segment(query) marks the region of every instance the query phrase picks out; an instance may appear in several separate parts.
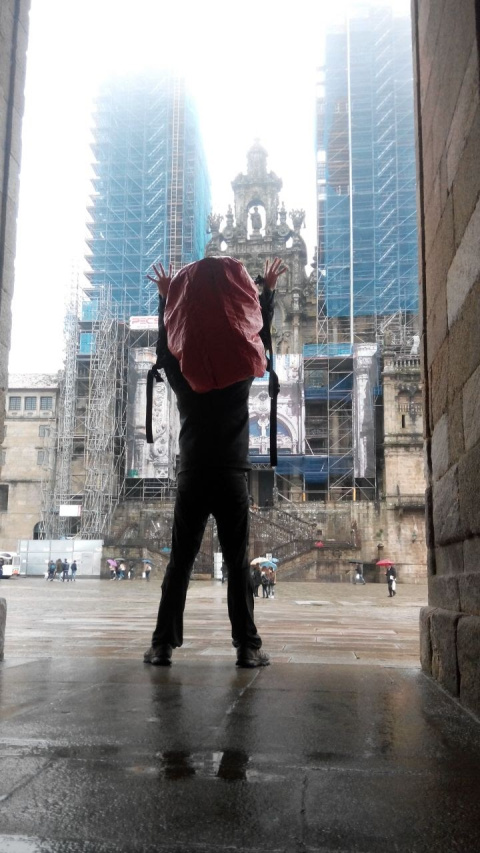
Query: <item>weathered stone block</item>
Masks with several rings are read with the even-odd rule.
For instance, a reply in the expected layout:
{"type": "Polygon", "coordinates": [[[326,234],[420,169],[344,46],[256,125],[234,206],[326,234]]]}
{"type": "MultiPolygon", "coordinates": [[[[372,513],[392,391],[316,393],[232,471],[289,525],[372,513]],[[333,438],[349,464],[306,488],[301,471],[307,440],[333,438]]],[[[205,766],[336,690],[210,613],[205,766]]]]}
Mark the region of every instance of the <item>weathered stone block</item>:
{"type": "Polygon", "coordinates": [[[429,604],[433,607],[441,608],[450,611],[460,612],[460,599],[457,575],[447,576],[442,576],[436,575],[429,578],[429,604]]]}
{"type": "Polygon", "coordinates": [[[435,545],[435,537],[433,521],[433,495],[431,486],[427,486],[425,493],[425,536],[426,544],[428,549],[433,549],[435,545]]]}
{"type": "Polygon", "coordinates": [[[469,615],[480,616],[480,572],[476,572],[464,573],[458,577],[459,592],[460,598],[460,608],[463,613],[469,615]]]}
{"type": "Polygon", "coordinates": [[[466,539],[463,544],[464,560],[464,572],[480,572],[480,537],[471,537],[473,538],[466,539]]]}
{"type": "Polygon", "coordinates": [[[478,248],[480,237],[480,202],[478,202],[467,225],[462,241],[459,245],[447,275],[447,306],[449,327],[451,328],[462,308],[466,298],[472,286],[477,282],[480,275],[480,259],[478,248]]]}
{"type": "Polygon", "coordinates": [[[430,368],[439,350],[446,338],[448,329],[447,320],[446,287],[441,291],[429,310],[427,317],[427,367],[430,368]]]}
{"type": "Polygon", "coordinates": [[[446,409],[447,401],[448,379],[448,340],[446,340],[439,349],[435,358],[432,363],[430,374],[431,404],[431,414],[432,422],[430,426],[432,430],[446,409]]]}
{"type": "MultiPolygon", "coordinates": [[[[465,449],[470,450],[480,439],[480,365],[466,383],[463,390],[463,425],[465,449]]],[[[480,231],[478,239],[480,244],[480,231]]]]}
{"type": "MultiPolygon", "coordinates": [[[[440,171],[438,170],[434,178],[430,193],[424,204],[425,214],[425,254],[428,259],[442,218],[443,208],[441,198],[441,180],[440,171]]],[[[432,282],[433,286],[436,283],[432,282]]]]}
{"type": "Polygon", "coordinates": [[[4,657],[4,650],[5,630],[6,626],[7,604],[6,600],[4,598],[0,598],[0,662],[4,657]]]}
{"type": "Polygon", "coordinates": [[[430,633],[430,619],[431,615],[434,611],[434,609],[430,607],[423,607],[420,611],[420,659],[422,670],[429,675],[432,675],[432,649],[430,633]]]}
{"type": "Polygon", "coordinates": [[[453,544],[439,547],[435,549],[436,565],[436,575],[450,575],[463,573],[464,567],[463,543],[459,542],[453,544]]]}
{"type": "MultiPolygon", "coordinates": [[[[426,256],[427,312],[429,312],[432,304],[441,292],[442,294],[446,287],[447,275],[455,255],[455,243],[453,230],[454,218],[452,195],[450,195],[443,211],[429,252],[426,256]]],[[[425,219],[431,219],[435,221],[439,212],[439,192],[437,200],[432,188],[431,206],[425,209],[425,219]]],[[[426,233],[430,233],[426,223],[425,227],[426,233]]],[[[440,180],[437,175],[436,180],[440,180]]]]}
{"type": "Polygon", "coordinates": [[[445,413],[436,424],[433,432],[431,448],[432,466],[432,472],[434,480],[439,480],[447,471],[449,467],[449,459],[448,446],[449,442],[448,433],[448,417],[445,413]]]}
{"type": "Polygon", "coordinates": [[[461,312],[449,333],[449,362],[448,385],[448,403],[460,392],[477,367],[480,361],[480,353],[478,345],[478,330],[480,326],[480,281],[472,287],[467,296],[461,312]]]}
{"type": "Polygon", "coordinates": [[[463,406],[463,397],[460,392],[449,402],[448,413],[448,453],[450,465],[458,462],[464,452],[463,406]]]}
{"type": "Polygon", "coordinates": [[[461,528],[465,531],[467,535],[480,535],[479,492],[480,452],[480,443],[463,455],[458,467],[460,518],[461,528]]]}
{"type": "Polygon", "coordinates": [[[460,159],[452,187],[454,206],[455,236],[457,245],[460,244],[477,202],[480,192],[480,171],[479,167],[480,149],[480,108],[477,108],[463,153],[460,159]]]}
{"type": "Polygon", "coordinates": [[[448,189],[452,185],[466,142],[479,101],[478,72],[478,48],[474,39],[460,90],[456,103],[454,117],[449,130],[447,141],[447,156],[446,161],[447,167],[448,189]]]}
{"type": "Polygon", "coordinates": [[[433,0],[430,2],[423,0],[419,5],[418,25],[419,31],[419,41],[421,53],[422,74],[421,81],[422,85],[421,92],[422,103],[427,94],[430,76],[434,61],[438,55],[438,50],[437,48],[442,20],[443,9],[445,0],[433,0]]]}
{"type": "Polygon", "coordinates": [[[460,683],[459,693],[461,702],[476,714],[480,715],[480,683],[479,672],[480,650],[480,616],[467,616],[460,619],[457,628],[457,654],[460,683]]]}
{"type": "Polygon", "coordinates": [[[435,553],[434,549],[430,548],[427,552],[427,575],[428,577],[436,575],[436,564],[435,553]]]}
{"type": "Polygon", "coordinates": [[[456,644],[457,623],[460,617],[460,613],[447,610],[435,609],[430,615],[430,633],[432,653],[431,668],[432,676],[453,695],[459,695],[459,683],[456,644]]]}
{"type": "Polygon", "coordinates": [[[447,544],[460,538],[460,512],[458,482],[458,466],[454,465],[438,482],[433,484],[433,520],[435,541],[436,545],[447,544]]]}

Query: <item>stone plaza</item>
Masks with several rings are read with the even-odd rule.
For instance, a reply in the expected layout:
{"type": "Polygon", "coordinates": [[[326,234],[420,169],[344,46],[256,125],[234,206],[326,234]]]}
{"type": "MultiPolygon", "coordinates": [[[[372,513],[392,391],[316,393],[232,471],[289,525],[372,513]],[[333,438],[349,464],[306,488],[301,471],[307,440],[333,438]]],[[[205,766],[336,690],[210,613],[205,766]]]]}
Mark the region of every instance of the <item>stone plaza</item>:
{"type": "Polygon", "coordinates": [[[160,591],[159,580],[115,582],[79,577],[74,584],[24,577],[3,582],[0,590],[8,605],[4,660],[0,666],[0,852],[7,853],[221,853],[228,850],[288,853],[399,853],[479,849],[478,813],[480,740],[478,722],[419,670],[419,611],[426,601],[426,585],[400,585],[395,599],[388,598],[386,584],[277,583],[275,599],[256,599],[256,620],[273,665],[261,670],[237,670],[230,641],[225,586],[219,581],[192,581],[187,600],[184,647],[175,651],[172,668],[154,668],[141,662],[154,622],[160,591]]]}

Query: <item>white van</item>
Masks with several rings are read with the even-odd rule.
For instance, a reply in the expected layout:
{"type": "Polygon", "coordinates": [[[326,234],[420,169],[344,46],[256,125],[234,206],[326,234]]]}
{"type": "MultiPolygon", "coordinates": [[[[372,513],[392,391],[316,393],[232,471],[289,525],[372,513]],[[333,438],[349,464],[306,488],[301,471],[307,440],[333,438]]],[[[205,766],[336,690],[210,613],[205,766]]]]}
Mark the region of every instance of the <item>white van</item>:
{"type": "Polygon", "coordinates": [[[0,577],[6,579],[19,576],[20,572],[20,558],[17,552],[4,552],[0,551],[0,563],[3,559],[2,573],[0,577]]]}

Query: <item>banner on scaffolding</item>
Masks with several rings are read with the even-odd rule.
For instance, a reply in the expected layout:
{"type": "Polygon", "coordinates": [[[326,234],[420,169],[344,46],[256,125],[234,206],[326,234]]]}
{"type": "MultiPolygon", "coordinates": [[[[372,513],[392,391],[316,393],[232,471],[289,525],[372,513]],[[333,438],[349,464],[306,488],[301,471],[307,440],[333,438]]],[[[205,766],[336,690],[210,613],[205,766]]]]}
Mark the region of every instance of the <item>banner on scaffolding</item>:
{"type": "Polygon", "coordinates": [[[178,414],[173,393],[166,383],[155,383],[152,422],[154,443],[149,446],[146,442],[145,430],[146,386],[147,372],[155,362],[156,357],[154,348],[132,348],[129,352],[127,385],[128,389],[126,446],[127,450],[126,478],[150,478],[173,479],[175,470],[175,459],[177,451],[178,433],[178,414]]]}
{"type": "Polygon", "coordinates": [[[355,478],[374,478],[376,473],[375,454],[375,424],[374,391],[377,381],[377,344],[355,344],[353,355],[353,440],[354,474],[355,478]]]}
{"type": "Polygon", "coordinates": [[[129,322],[129,326],[131,330],[149,330],[158,331],[158,315],[156,316],[138,316],[130,317],[129,322]]]}
{"type": "MultiPolygon", "coordinates": [[[[278,375],[280,384],[280,392],[277,403],[277,437],[278,453],[284,455],[300,455],[305,453],[305,412],[303,382],[303,357],[298,354],[275,355],[275,369],[278,375]]],[[[268,394],[268,373],[264,377],[255,379],[250,392],[249,405],[250,432],[249,449],[252,455],[268,456],[269,450],[270,401],[268,394]]]]}

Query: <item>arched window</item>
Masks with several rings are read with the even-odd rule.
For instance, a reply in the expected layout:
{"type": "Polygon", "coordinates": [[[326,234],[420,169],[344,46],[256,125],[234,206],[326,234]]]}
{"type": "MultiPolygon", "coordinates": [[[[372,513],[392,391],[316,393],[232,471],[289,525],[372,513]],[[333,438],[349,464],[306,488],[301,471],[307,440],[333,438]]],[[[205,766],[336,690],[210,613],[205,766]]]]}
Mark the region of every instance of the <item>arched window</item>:
{"type": "Polygon", "coordinates": [[[45,534],[44,525],[42,521],[38,521],[35,525],[33,529],[33,539],[36,540],[44,539],[45,538],[45,534]]]}

